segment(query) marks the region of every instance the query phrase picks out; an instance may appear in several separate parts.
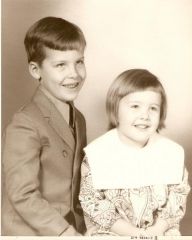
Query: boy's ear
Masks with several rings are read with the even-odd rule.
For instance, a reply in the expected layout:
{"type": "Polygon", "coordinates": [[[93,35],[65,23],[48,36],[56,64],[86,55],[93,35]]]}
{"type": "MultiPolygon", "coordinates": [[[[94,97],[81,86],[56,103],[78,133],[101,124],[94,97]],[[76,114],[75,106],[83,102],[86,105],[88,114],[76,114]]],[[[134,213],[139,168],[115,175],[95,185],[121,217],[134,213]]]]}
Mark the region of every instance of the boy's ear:
{"type": "Polygon", "coordinates": [[[40,80],[41,76],[40,73],[40,69],[39,65],[35,62],[29,62],[29,71],[30,73],[35,79],[40,80]]]}

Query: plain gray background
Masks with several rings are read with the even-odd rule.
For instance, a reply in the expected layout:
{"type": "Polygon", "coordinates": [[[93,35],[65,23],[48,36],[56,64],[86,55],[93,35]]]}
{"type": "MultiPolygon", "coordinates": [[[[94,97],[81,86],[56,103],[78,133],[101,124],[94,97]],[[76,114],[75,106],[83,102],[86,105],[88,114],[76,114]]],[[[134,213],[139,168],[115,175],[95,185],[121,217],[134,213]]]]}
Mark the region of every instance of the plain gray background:
{"type": "MultiPolygon", "coordinates": [[[[118,74],[126,69],[136,67],[147,68],[159,77],[167,92],[168,98],[168,114],[164,134],[184,146],[186,157],[186,163],[189,174],[190,183],[192,184],[192,112],[191,106],[192,102],[192,66],[192,0],[147,0],[143,1],[137,0],[2,0],[2,131],[10,120],[14,112],[22,106],[32,95],[37,85],[28,72],[27,60],[24,48],[23,42],[26,31],[37,20],[46,16],[55,16],[62,17],[79,25],[82,29],[86,37],[88,45],[85,53],[87,70],[87,80],[77,100],[76,104],[85,115],[87,122],[88,143],[106,131],[107,121],[105,110],[105,98],[109,85],[118,74]]],[[[182,235],[192,235],[192,197],[190,193],[187,203],[187,211],[181,225],[182,235]]]]}

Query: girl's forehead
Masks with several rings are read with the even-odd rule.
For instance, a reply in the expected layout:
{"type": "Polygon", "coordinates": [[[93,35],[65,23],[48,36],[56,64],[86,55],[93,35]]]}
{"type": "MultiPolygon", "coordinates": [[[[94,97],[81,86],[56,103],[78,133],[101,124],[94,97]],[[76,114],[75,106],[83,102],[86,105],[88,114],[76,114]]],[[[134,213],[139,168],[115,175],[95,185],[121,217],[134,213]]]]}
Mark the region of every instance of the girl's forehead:
{"type": "Polygon", "coordinates": [[[159,103],[161,100],[161,95],[158,91],[150,90],[152,89],[149,89],[145,90],[140,90],[129,93],[123,97],[123,99],[131,101],[149,101],[149,102],[151,101],[157,103],[159,103]]]}

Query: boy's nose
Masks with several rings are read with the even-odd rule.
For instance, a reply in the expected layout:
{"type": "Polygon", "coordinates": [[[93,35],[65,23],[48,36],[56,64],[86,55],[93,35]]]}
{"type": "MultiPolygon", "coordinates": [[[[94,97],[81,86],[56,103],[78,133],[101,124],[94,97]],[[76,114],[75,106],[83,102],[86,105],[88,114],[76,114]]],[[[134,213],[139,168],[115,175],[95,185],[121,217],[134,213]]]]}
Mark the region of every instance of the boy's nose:
{"type": "Polygon", "coordinates": [[[76,67],[72,65],[72,66],[69,67],[69,76],[74,78],[78,76],[78,73],[76,67]]]}

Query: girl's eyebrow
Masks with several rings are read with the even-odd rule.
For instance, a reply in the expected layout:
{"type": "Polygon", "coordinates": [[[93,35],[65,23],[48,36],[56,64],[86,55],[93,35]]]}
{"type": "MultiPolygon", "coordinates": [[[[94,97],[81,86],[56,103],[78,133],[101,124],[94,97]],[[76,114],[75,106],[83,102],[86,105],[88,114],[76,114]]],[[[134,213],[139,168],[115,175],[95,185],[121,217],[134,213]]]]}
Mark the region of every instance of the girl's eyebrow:
{"type": "MultiPolygon", "coordinates": [[[[128,103],[131,104],[137,104],[144,103],[142,101],[130,100],[128,100],[128,103]]],[[[157,103],[150,103],[150,105],[160,106],[158,107],[162,106],[161,105],[157,103]]]]}
{"type": "Polygon", "coordinates": [[[131,103],[142,103],[142,101],[139,101],[129,100],[126,102],[131,103]]]}
{"type": "Polygon", "coordinates": [[[160,106],[162,105],[155,103],[150,104],[153,105],[160,106]]]}

